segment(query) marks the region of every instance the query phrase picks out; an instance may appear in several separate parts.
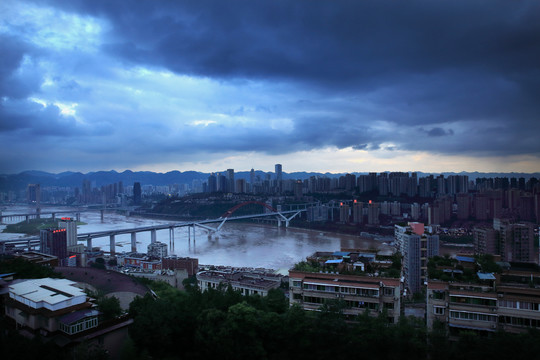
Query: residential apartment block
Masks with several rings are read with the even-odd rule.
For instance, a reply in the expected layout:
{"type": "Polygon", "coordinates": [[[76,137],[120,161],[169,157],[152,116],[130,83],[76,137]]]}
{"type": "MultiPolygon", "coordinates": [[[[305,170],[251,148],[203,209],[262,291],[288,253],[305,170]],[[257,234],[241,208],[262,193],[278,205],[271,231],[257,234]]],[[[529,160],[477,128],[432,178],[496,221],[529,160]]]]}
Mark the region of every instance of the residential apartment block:
{"type": "Polygon", "coordinates": [[[524,332],[531,328],[540,328],[540,276],[539,272],[521,271],[513,271],[509,270],[501,275],[485,274],[479,273],[479,283],[458,283],[435,281],[429,281],[427,288],[427,305],[426,314],[428,327],[432,328],[436,320],[447,325],[450,334],[456,334],[463,330],[471,330],[481,333],[486,333],[501,330],[512,332],[524,332]]]}
{"type": "Polygon", "coordinates": [[[421,291],[423,285],[427,279],[427,265],[428,259],[439,254],[439,236],[431,234],[425,233],[424,223],[409,223],[405,226],[395,225],[395,243],[396,249],[400,252],[403,257],[403,274],[405,281],[405,287],[409,293],[416,293],[421,291]]]}
{"type": "Polygon", "coordinates": [[[401,283],[399,279],[368,276],[346,275],[335,273],[318,273],[289,270],[290,304],[298,304],[306,310],[317,310],[324,304],[336,300],[342,300],[345,305],[344,314],[350,316],[361,315],[367,311],[371,316],[377,316],[386,309],[389,323],[395,323],[399,320],[401,305],[401,283]]]}

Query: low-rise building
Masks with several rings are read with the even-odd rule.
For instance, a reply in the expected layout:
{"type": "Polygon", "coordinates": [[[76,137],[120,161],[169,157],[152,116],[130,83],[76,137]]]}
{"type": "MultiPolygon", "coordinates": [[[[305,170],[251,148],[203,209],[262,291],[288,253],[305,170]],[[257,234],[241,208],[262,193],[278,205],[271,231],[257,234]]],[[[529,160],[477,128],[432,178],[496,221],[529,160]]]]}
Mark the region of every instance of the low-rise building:
{"type": "Polygon", "coordinates": [[[24,281],[9,285],[9,297],[5,302],[5,314],[15,322],[17,328],[44,335],[48,335],[60,331],[68,335],[83,331],[98,326],[98,312],[92,309],[93,304],[89,302],[87,296],[82,289],[77,287],[75,282],[64,279],[43,278],[24,281]]]}
{"type": "Polygon", "coordinates": [[[205,270],[197,273],[197,279],[200,290],[205,291],[209,289],[227,288],[230,284],[233,290],[237,290],[244,295],[255,295],[266,296],[271,289],[275,288],[279,288],[282,282],[283,276],[270,271],[262,271],[254,269],[245,269],[239,270],[232,268],[227,269],[211,270],[205,270]]]}
{"type": "Polygon", "coordinates": [[[162,268],[171,270],[182,269],[187,271],[188,276],[193,276],[198,272],[199,264],[197,258],[183,257],[178,257],[174,255],[172,256],[166,257],[162,259],[162,268]]]}
{"type": "Polygon", "coordinates": [[[162,270],[162,264],[161,260],[154,260],[150,258],[145,254],[137,253],[132,253],[117,257],[118,265],[123,266],[130,268],[136,268],[144,270],[162,270]]]}
{"type": "Polygon", "coordinates": [[[160,242],[153,242],[155,243],[150,243],[147,248],[147,255],[152,258],[161,259],[167,256],[167,244],[160,242]]]}
{"type": "Polygon", "coordinates": [[[371,316],[378,316],[381,312],[386,311],[389,323],[396,323],[399,319],[401,308],[401,298],[402,286],[399,278],[387,278],[370,276],[347,275],[336,273],[323,273],[289,270],[290,304],[298,304],[306,310],[317,310],[324,304],[336,300],[341,300],[345,306],[343,310],[344,314],[352,316],[361,315],[367,311],[371,316]]]}
{"type": "Polygon", "coordinates": [[[430,280],[427,287],[427,307],[426,316],[428,328],[432,328],[437,320],[446,325],[452,335],[462,330],[471,330],[482,333],[493,332],[499,330],[514,332],[522,332],[532,328],[540,328],[540,273],[536,271],[518,271],[509,269],[500,274],[484,273],[477,273],[477,282],[447,282],[430,280]]]}

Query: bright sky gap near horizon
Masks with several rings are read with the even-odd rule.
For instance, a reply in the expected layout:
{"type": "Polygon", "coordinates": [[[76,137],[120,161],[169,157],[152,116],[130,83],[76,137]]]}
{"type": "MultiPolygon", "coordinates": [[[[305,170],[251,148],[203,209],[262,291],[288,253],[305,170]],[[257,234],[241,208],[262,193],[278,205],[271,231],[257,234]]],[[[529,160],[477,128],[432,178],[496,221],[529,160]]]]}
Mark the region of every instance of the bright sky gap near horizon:
{"type": "Polygon", "coordinates": [[[275,163],[282,163],[284,171],[348,172],[385,171],[463,172],[540,172],[540,3],[536,1],[468,1],[446,2],[422,1],[242,1],[238,0],[164,1],[4,0],[0,4],[0,174],[10,174],[32,169],[53,172],[115,170],[184,171],[191,170],[207,172],[227,169],[273,171],[275,163]]]}

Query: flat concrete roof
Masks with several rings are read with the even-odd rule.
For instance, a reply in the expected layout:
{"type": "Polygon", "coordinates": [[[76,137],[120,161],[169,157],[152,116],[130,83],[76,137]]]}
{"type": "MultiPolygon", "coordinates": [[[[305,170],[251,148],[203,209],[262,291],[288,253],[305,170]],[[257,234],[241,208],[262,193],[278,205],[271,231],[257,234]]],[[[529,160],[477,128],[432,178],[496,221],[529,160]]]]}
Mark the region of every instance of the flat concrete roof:
{"type": "Polygon", "coordinates": [[[29,280],[15,284],[9,286],[10,292],[17,296],[22,297],[36,303],[43,302],[53,305],[53,304],[57,304],[74,297],[85,296],[84,291],[74,285],[77,283],[66,279],[41,278],[29,280]]]}

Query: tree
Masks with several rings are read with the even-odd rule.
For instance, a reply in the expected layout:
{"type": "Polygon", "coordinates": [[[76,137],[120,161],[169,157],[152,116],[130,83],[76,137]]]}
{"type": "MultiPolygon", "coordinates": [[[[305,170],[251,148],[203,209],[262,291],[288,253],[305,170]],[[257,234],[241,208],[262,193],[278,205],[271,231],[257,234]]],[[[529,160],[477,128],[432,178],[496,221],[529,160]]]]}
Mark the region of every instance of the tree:
{"type": "Polygon", "coordinates": [[[99,310],[102,314],[104,320],[106,321],[114,318],[120,315],[122,312],[119,299],[113,296],[109,297],[101,297],[98,301],[97,305],[99,310]]]}

